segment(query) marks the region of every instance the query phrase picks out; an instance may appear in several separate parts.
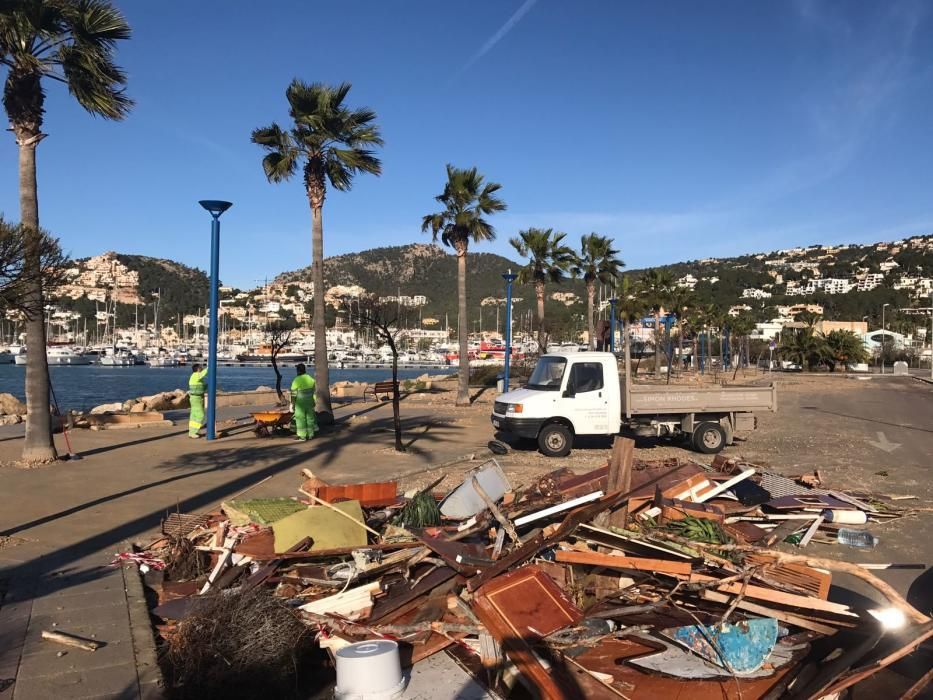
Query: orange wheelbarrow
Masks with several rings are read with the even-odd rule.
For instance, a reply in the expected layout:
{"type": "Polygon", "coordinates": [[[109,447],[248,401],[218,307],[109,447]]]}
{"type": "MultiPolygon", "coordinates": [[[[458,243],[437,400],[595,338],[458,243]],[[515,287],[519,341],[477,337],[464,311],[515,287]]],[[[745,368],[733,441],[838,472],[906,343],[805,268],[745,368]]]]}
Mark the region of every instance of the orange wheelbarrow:
{"type": "Polygon", "coordinates": [[[270,437],[276,433],[290,433],[290,426],[293,415],[292,411],[282,410],[272,410],[268,411],[250,412],[255,422],[254,432],[257,437],[270,437]]]}

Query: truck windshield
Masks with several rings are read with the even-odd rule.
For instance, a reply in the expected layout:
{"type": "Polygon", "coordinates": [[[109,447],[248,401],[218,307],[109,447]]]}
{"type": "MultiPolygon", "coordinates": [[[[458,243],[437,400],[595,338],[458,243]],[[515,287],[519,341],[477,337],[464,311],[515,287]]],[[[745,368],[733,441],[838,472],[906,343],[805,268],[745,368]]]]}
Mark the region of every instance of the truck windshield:
{"type": "Polygon", "coordinates": [[[556,391],[560,389],[562,379],[566,365],[566,360],[559,357],[541,357],[537,363],[526,388],[540,390],[551,390],[556,391]]]}

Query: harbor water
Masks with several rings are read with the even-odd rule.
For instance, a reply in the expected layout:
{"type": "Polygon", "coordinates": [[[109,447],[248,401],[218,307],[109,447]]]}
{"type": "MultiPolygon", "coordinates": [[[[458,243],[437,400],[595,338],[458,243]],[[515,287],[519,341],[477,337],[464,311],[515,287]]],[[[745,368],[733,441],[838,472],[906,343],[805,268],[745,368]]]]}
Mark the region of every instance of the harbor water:
{"type": "MultiPolygon", "coordinates": [[[[191,367],[176,367],[154,368],[146,366],[116,367],[104,367],[96,365],[80,366],[50,366],[52,386],[61,409],[87,410],[95,406],[187,387],[191,367]]],[[[231,367],[219,366],[218,371],[218,391],[249,391],[261,386],[274,387],[276,377],[271,367],[231,367]]],[[[371,369],[342,369],[331,367],[330,372],[330,383],[349,381],[373,383],[391,378],[391,370],[386,368],[371,369]]],[[[0,392],[12,394],[21,400],[25,398],[24,386],[25,366],[0,365],[0,392]]],[[[450,373],[449,368],[427,369],[399,369],[399,380],[412,379],[426,374],[435,375],[450,373]]],[[[282,367],[283,387],[287,389],[295,375],[294,367],[282,367]]]]}

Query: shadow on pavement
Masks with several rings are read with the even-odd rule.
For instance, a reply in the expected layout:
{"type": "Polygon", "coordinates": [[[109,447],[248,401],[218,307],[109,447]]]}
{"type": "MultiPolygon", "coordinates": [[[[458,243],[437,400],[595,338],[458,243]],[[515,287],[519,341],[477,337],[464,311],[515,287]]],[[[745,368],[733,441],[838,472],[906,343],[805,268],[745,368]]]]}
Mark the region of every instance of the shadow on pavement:
{"type": "Polygon", "coordinates": [[[815,406],[802,406],[803,409],[841,417],[864,421],[903,429],[907,430],[933,433],[933,429],[917,427],[901,423],[897,423],[870,418],[823,409],[815,406]]]}

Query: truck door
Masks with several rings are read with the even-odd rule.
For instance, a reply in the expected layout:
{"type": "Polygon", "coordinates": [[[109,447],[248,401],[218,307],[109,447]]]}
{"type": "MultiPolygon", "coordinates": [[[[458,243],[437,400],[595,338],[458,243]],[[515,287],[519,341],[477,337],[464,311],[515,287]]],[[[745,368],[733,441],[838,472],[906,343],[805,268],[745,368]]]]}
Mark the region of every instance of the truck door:
{"type": "Polygon", "coordinates": [[[609,434],[608,393],[605,386],[603,363],[580,361],[572,363],[561,403],[567,417],[573,422],[575,434],[582,435],[609,434]]]}

